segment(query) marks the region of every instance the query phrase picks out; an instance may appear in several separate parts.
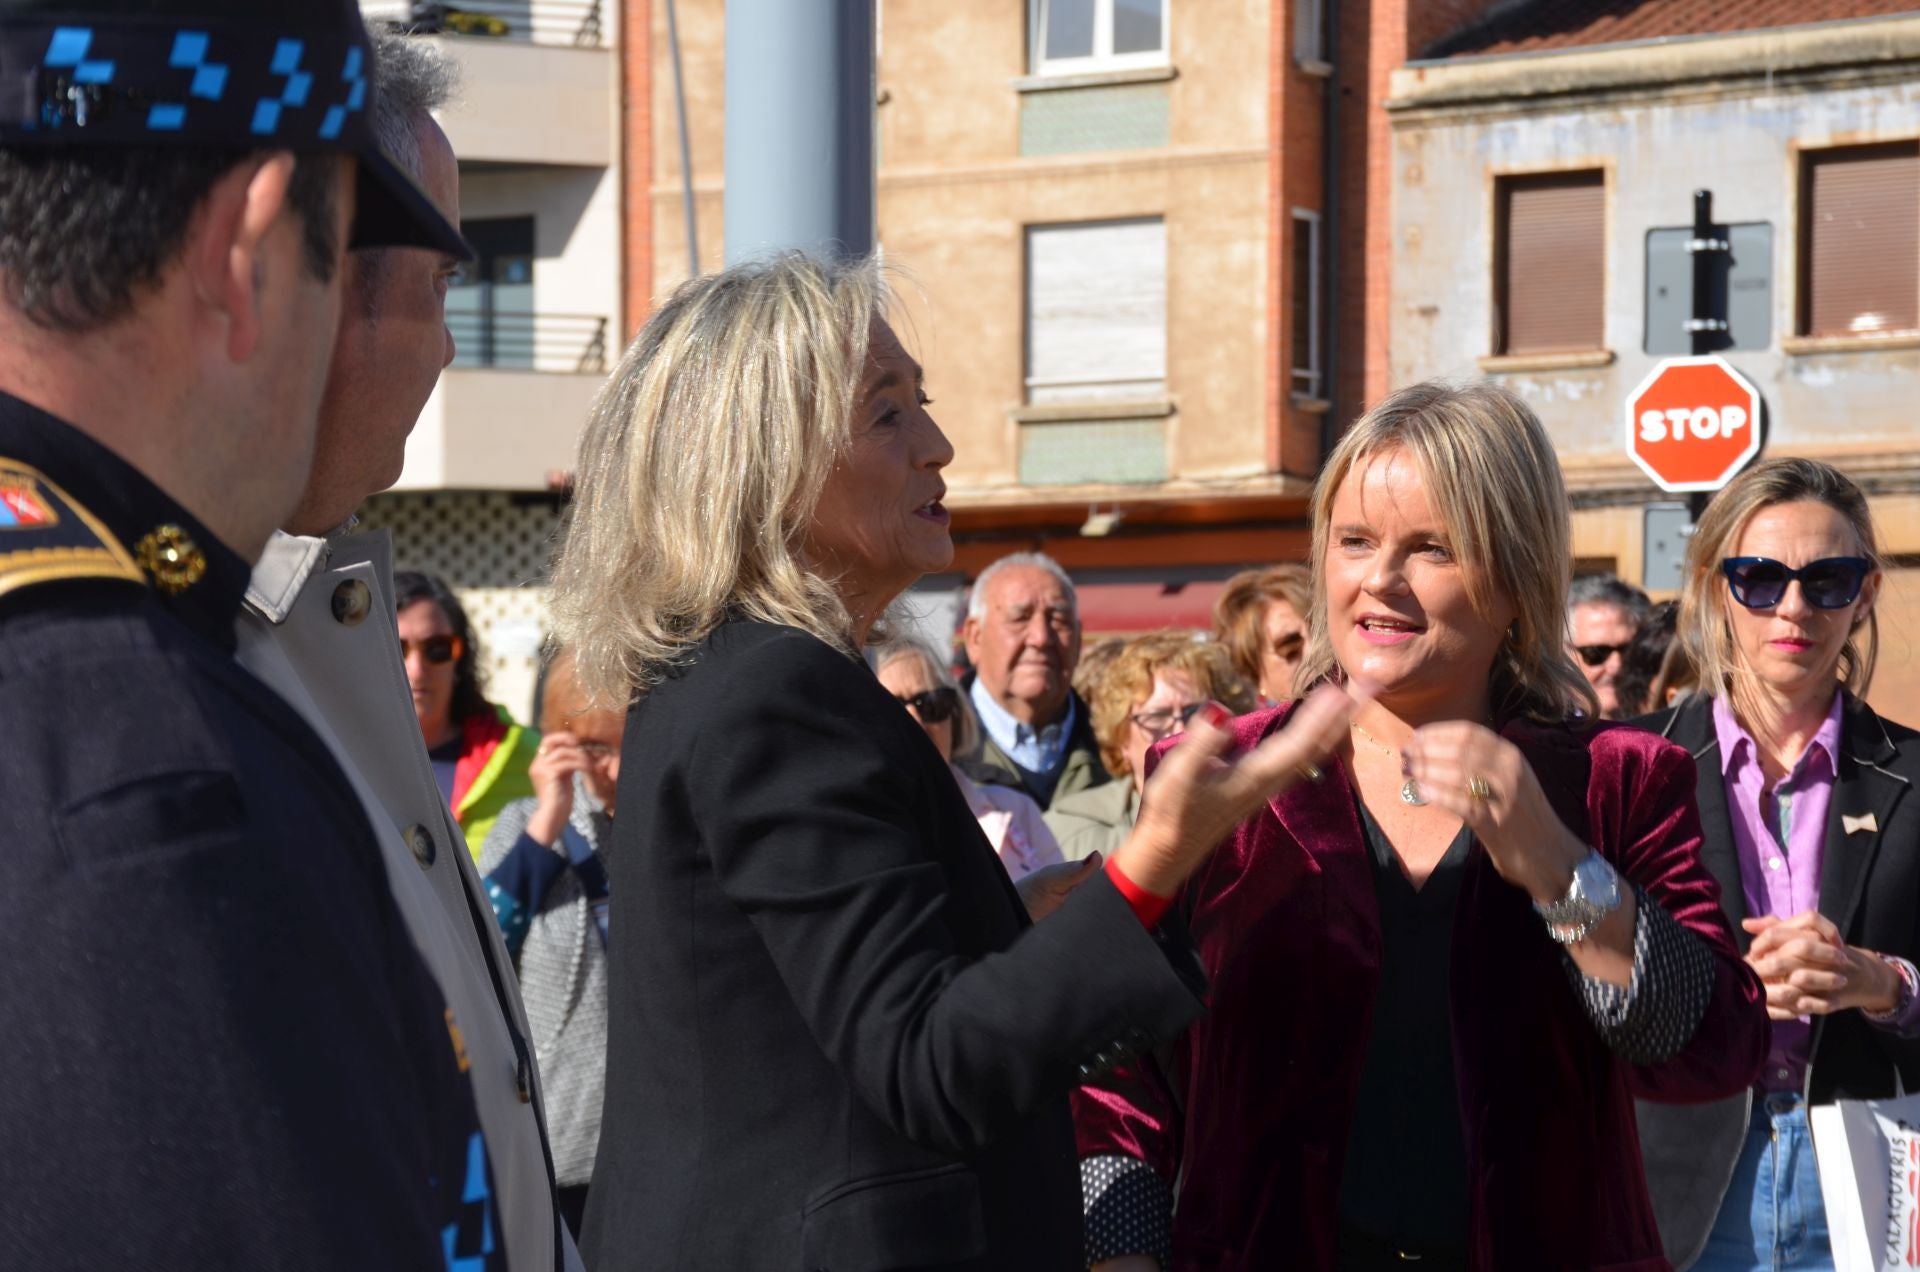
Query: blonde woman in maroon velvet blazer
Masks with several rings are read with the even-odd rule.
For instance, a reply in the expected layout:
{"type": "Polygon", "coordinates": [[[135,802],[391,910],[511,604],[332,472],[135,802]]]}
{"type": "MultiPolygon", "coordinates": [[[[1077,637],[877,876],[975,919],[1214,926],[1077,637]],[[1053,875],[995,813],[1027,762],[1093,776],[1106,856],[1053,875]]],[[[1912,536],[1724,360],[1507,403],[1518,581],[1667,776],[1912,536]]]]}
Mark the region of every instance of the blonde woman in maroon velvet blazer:
{"type": "MultiPolygon", "coordinates": [[[[1571,541],[1563,482],[1542,426],[1516,397],[1494,386],[1418,385],[1388,398],[1349,431],[1326,465],[1313,501],[1314,616],[1297,689],[1332,680],[1372,694],[1321,781],[1296,785],[1239,826],[1176,899],[1210,976],[1209,1011],[1167,1051],[1075,1096],[1091,1263],[1096,1268],[1438,1270],[1667,1269],[1638,1157],[1632,1097],[1700,1102],[1745,1089],[1763,1062],[1768,1030],[1759,984],[1737,955],[1712,875],[1702,866],[1691,757],[1640,730],[1600,724],[1588,685],[1562,653],[1571,541]]],[[[1282,728],[1292,704],[1237,721],[1242,746],[1282,728]]]]}

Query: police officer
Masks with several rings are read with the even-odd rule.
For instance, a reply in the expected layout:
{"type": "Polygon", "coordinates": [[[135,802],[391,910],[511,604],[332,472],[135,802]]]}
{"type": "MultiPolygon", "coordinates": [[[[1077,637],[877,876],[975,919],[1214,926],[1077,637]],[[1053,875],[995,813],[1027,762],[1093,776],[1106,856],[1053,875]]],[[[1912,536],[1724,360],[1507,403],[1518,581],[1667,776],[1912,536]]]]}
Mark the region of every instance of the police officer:
{"type": "MultiPolygon", "coordinates": [[[[461,259],[443,247],[400,247],[351,253],[345,267],[345,303],[320,414],[313,468],[299,505],[273,536],[254,571],[239,625],[239,660],[307,717],[352,781],[378,834],[393,898],[442,992],[463,1023],[473,1087],[490,1152],[511,1265],[517,1269],[579,1267],[571,1238],[559,1221],[528,1025],[515,975],[469,852],[434,779],[408,692],[395,626],[390,542],[386,534],[348,533],[355,508],[400,476],[407,436],[453,351],[444,316],[447,286],[461,259]]],[[[458,218],[458,167],[453,151],[431,112],[444,105],[454,84],[450,66],[427,40],[377,35],[374,48],[380,82],[367,107],[384,152],[414,177],[449,221],[458,218]]]]}
{"type": "Polygon", "coordinates": [[[504,1267],[504,1236],[458,1016],[442,998],[392,900],[374,833],[352,787],[303,719],[234,662],[234,626],[253,560],[303,492],[338,313],[346,244],[420,244],[460,255],[460,238],[370,139],[367,39],[354,0],[0,0],[0,706],[4,884],[0,896],[0,1263],[22,1268],[494,1269],[504,1267]]]}

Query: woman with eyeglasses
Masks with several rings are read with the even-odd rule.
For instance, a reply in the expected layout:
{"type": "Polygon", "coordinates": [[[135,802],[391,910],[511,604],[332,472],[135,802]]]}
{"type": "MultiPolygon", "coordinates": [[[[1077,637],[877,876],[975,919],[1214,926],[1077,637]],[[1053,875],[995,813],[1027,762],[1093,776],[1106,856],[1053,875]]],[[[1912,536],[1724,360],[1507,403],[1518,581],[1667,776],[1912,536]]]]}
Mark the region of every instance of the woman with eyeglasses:
{"type": "Polygon", "coordinates": [[[1920,778],[1920,735],[1877,716],[1864,701],[1879,648],[1875,604],[1883,578],[1868,502],[1856,483],[1825,463],[1789,457],[1761,463],[1734,480],[1709,504],[1689,544],[1678,632],[1699,674],[1699,694],[1643,722],[1695,756],[1706,863],[1720,882],[1720,902],[1766,992],[1773,1041],[1759,1083],[1728,1101],[1694,1107],[1642,1104],[1639,1127],[1667,1251],[1677,1267],[1716,1272],[1833,1267],[1807,1120],[1808,1105],[1920,1090],[1920,1001],[1914,964],[1920,957],[1920,807],[1911,791],[1920,778]]]}
{"type": "Polygon", "coordinates": [[[529,772],[540,738],[538,732],[514,722],[507,710],[485,698],[478,650],[469,619],[451,588],[438,575],[402,569],[394,574],[398,631],[414,707],[439,787],[461,829],[470,852],[477,858],[496,819],[508,803],[535,794],[529,772]]]}
{"type": "Polygon", "coordinates": [[[1156,744],[1183,731],[1195,713],[1211,701],[1221,703],[1238,716],[1257,705],[1251,684],[1237,672],[1225,647],[1192,631],[1170,629],[1130,639],[1102,676],[1089,703],[1093,731],[1106,769],[1120,779],[1061,797],[1047,810],[1046,819],[1066,860],[1082,860],[1096,853],[1109,854],[1124,840],[1136,821],[1145,784],[1147,752],[1156,744]]]}
{"type": "Polygon", "coordinates": [[[1063,860],[1058,844],[1043,819],[1040,807],[1019,788],[1011,774],[1005,781],[993,780],[994,769],[977,781],[959,763],[978,752],[980,729],[969,705],[947,668],[922,641],[900,636],[877,649],[873,660],[879,681],[913,716],[950,768],[965,800],[1010,877],[1016,882],[1063,860]]]}
{"type": "Polygon", "coordinates": [[[782,1272],[797,1268],[1063,1272],[1084,1262],[1069,1089],[1168,1039],[1203,1009],[1187,943],[1159,926],[1167,901],[1239,816],[1300,780],[1345,730],[1346,695],[1325,691],[1263,745],[1229,754],[1225,709],[1201,714],[1160,765],[1145,812],[1126,843],[1034,924],[933,743],[860,658],[889,607],[919,576],[948,569],[953,557],[943,473],[954,452],[932,416],[921,369],[893,333],[890,290],[877,263],[780,254],[689,281],[653,311],[595,405],[582,438],[574,512],[555,572],[554,615],[600,701],[631,703],[623,748],[621,815],[614,827],[607,1104],[580,1250],[595,1271],[782,1272]]]}

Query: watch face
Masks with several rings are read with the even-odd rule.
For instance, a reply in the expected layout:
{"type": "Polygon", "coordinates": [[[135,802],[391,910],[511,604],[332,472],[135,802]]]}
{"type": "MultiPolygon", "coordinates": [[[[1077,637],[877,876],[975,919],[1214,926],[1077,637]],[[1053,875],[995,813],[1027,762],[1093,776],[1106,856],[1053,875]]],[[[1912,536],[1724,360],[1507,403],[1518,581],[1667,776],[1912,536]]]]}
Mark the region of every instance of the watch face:
{"type": "Polygon", "coordinates": [[[1608,863],[1595,854],[1582,861],[1575,871],[1575,884],[1581,899],[1589,901],[1604,911],[1610,911],[1617,907],[1620,900],[1618,876],[1608,863]]]}

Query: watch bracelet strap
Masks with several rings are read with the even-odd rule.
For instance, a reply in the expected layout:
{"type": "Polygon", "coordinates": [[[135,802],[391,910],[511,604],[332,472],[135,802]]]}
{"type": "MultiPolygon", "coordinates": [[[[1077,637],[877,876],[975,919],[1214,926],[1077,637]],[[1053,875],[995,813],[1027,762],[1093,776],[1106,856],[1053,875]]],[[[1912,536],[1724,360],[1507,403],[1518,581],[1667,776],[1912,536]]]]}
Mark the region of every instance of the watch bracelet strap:
{"type": "MultiPolygon", "coordinates": [[[[1559,944],[1573,944],[1585,939],[1596,928],[1621,904],[1621,893],[1627,884],[1609,861],[1595,850],[1589,848],[1589,858],[1598,862],[1614,877],[1616,901],[1613,907],[1601,911],[1592,901],[1576,901],[1570,896],[1551,903],[1534,903],[1535,910],[1544,923],[1551,938],[1559,944]]],[[[1577,881],[1569,885],[1569,894],[1578,886],[1577,881]]]]}

